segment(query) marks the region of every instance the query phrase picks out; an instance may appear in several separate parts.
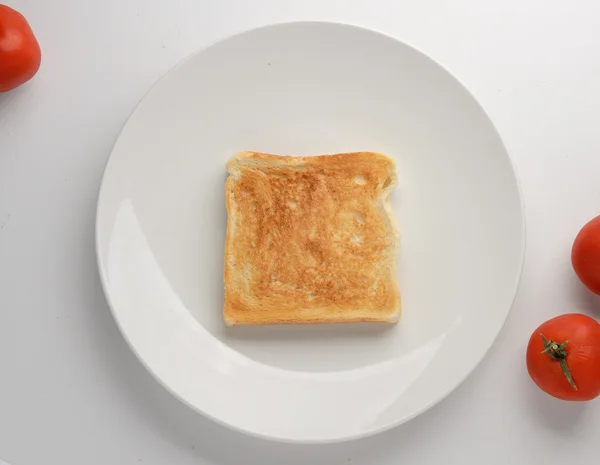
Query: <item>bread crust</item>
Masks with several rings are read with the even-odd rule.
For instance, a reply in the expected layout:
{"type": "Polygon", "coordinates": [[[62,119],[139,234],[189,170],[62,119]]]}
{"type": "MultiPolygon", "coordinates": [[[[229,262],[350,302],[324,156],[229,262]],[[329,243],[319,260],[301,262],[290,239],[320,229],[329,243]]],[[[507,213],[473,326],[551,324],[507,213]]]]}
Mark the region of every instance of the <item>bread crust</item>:
{"type": "Polygon", "coordinates": [[[361,152],[305,157],[280,156],[254,152],[244,152],[236,155],[227,164],[229,175],[226,182],[226,204],[228,215],[224,270],[225,291],[224,320],[227,325],[299,324],[370,321],[396,323],[400,316],[400,297],[396,275],[399,237],[388,201],[389,194],[396,184],[395,162],[390,158],[375,152],[361,152]]]}

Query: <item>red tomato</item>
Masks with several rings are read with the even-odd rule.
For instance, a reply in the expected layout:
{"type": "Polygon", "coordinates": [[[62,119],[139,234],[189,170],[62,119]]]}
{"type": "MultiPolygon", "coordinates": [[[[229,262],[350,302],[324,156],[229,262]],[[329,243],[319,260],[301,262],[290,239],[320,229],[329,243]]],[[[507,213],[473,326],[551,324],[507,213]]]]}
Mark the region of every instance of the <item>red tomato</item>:
{"type": "Polygon", "coordinates": [[[585,225],[578,234],[573,244],[571,255],[572,265],[578,277],[587,288],[596,294],[600,294],[600,215],[585,225]]]}
{"type": "Polygon", "coordinates": [[[547,393],[559,399],[579,401],[590,400],[600,395],[600,324],[590,317],[580,314],[565,314],[549,320],[544,323],[535,330],[530,339],[527,350],[526,361],[529,374],[538,387],[547,393]]]}
{"type": "Polygon", "coordinates": [[[0,5],[0,92],[6,92],[15,88],[29,80],[35,75],[39,68],[41,61],[41,53],[39,45],[26,19],[18,12],[5,5],[0,5]]]}

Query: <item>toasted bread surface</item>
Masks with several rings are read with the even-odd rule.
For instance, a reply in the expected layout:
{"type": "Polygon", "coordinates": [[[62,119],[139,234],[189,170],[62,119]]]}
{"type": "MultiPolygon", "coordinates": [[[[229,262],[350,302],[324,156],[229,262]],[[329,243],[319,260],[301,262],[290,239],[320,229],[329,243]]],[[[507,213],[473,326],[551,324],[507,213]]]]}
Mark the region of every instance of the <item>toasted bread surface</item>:
{"type": "Polygon", "coordinates": [[[389,194],[396,184],[395,162],[387,156],[371,152],[363,152],[307,157],[289,157],[250,152],[236,154],[227,164],[229,175],[226,182],[226,204],[228,215],[224,270],[225,291],[224,316],[226,325],[252,325],[286,323],[301,324],[364,321],[397,322],[400,315],[400,296],[396,276],[398,233],[388,201],[389,194]]]}

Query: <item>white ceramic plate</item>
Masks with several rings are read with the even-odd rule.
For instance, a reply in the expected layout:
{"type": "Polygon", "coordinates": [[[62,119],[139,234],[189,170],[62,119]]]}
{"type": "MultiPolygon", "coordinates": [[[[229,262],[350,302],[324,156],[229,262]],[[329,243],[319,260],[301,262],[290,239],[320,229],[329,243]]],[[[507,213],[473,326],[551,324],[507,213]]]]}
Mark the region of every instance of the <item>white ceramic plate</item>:
{"type": "Polygon", "coordinates": [[[113,149],[102,183],[97,215],[97,250],[102,281],[117,323],[134,352],[155,377],[182,401],[215,420],[251,434],[285,441],[326,442],[360,437],[390,428],[423,412],[456,388],[481,360],[506,320],[518,284],[524,250],[524,222],[518,185],[508,154],[488,117],[467,90],[443,68],[415,49],[384,35],[352,26],[323,23],[290,23],[253,30],[219,42],[186,60],[153,87],[130,117],[113,149]],[[246,150],[295,155],[358,151],[381,151],[397,159],[399,186],[391,199],[402,237],[399,277],[403,298],[403,317],[397,326],[370,324],[226,328],[222,322],[223,258],[226,218],[224,199],[225,164],[230,155],[246,150]]]}

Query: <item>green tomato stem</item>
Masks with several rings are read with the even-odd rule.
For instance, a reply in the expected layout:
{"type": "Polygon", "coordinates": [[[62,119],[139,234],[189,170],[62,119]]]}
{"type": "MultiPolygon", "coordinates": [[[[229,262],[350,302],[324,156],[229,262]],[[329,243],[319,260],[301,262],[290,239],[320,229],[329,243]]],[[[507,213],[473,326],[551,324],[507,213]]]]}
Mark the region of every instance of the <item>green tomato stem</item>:
{"type": "Polygon", "coordinates": [[[565,348],[569,342],[569,340],[562,343],[558,343],[552,340],[548,341],[543,334],[540,334],[544,345],[544,349],[540,354],[545,354],[549,356],[554,360],[558,361],[567,380],[572,387],[577,391],[577,388],[570,371],[566,360],[568,353],[565,348]]]}

